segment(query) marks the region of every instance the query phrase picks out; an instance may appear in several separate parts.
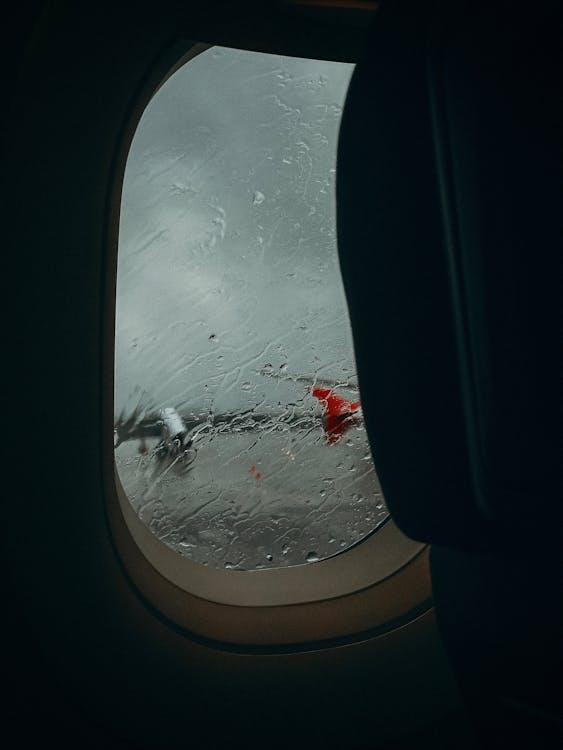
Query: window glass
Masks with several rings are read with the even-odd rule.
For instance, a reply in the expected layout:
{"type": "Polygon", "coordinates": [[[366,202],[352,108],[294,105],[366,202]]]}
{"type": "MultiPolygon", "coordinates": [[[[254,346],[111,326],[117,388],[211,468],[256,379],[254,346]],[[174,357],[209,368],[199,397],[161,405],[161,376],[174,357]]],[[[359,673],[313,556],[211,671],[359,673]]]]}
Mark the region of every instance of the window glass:
{"type": "Polygon", "coordinates": [[[119,240],[115,364],[115,456],[121,482],[138,515],[157,537],[181,554],[205,565],[241,569],[306,564],[341,552],[375,530],[388,517],[363,425],[348,314],[337,260],[335,226],[335,182],[337,131],[353,65],[291,58],[215,47],[202,53],[175,72],[158,91],[145,110],[132,143],[124,177],[119,240]]]}

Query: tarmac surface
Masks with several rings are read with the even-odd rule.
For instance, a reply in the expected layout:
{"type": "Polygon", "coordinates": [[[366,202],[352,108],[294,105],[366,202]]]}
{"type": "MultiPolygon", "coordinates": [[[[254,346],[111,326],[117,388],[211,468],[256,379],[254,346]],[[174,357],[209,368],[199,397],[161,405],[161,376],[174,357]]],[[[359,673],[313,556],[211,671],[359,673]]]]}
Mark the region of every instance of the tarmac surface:
{"type": "Polygon", "coordinates": [[[182,555],[205,565],[241,569],[271,568],[301,565],[334,555],[359,542],[382,524],[388,516],[362,422],[355,424],[334,444],[328,444],[320,419],[309,418],[298,424],[284,424],[274,419],[242,431],[215,427],[199,433],[194,440],[195,453],[188,454],[188,460],[160,457],[153,451],[159,440],[129,440],[116,447],[116,462],[123,487],[140,518],[158,538],[182,555]]]}

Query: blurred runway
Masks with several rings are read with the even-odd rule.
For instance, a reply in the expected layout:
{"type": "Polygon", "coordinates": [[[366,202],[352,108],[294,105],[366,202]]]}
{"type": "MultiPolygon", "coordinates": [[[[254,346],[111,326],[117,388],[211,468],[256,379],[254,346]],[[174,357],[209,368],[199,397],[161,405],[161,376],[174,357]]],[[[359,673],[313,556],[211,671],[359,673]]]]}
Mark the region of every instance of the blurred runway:
{"type": "Polygon", "coordinates": [[[152,451],[159,439],[146,440],[147,453],[139,454],[140,440],[126,441],[116,448],[116,462],[123,487],[139,516],[158,538],[179,553],[204,565],[241,569],[272,568],[304,564],[334,555],[359,541],[383,523],[388,515],[373,464],[363,423],[355,425],[334,445],[327,444],[320,419],[307,418],[300,427],[271,420],[250,431],[228,431],[214,428],[199,434],[194,443],[197,453],[192,462],[186,465],[169,457],[158,458],[152,451]]]}

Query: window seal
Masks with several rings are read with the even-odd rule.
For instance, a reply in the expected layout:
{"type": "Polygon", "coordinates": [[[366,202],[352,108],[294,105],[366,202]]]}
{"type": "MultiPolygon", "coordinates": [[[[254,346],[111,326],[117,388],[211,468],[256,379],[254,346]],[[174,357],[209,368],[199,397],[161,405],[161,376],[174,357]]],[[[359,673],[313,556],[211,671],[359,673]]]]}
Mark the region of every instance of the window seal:
{"type": "Polygon", "coordinates": [[[203,566],[179,555],[162,542],[138,519],[121,486],[114,459],[113,437],[114,359],[117,263],[119,223],[123,181],[129,148],[144,110],[156,92],[177,69],[212,45],[183,40],[173,43],[153,62],[129,112],[117,150],[108,208],[103,368],[103,465],[107,518],[116,553],[139,593],[166,618],[183,630],[214,641],[261,646],[274,643],[287,645],[350,637],[366,631],[387,631],[418,616],[432,605],[427,545],[406,538],[390,518],[374,533],[341,553],[317,562],[290,567],[244,571],[219,569],[203,566]]]}

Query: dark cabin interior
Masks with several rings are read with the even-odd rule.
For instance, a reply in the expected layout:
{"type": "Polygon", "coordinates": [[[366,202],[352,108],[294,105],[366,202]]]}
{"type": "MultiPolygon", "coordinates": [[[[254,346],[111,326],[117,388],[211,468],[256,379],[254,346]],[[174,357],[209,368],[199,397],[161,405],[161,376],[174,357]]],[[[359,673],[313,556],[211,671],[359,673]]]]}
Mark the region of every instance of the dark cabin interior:
{"type": "MultiPolygon", "coordinates": [[[[9,341],[9,451],[4,498],[6,532],[2,548],[5,729],[22,748],[53,741],[60,748],[247,747],[445,748],[558,747],[563,737],[562,605],[559,386],[560,283],[557,223],[560,167],[560,3],[544,1],[532,4],[451,2],[167,2],[155,4],[28,2],[4,10],[3,77],[8,104],[4,115],[3,197],[9,341]],[[177,38],[277,53],[357,62],[343,114],[338,150],[337,203],[339,258],[351,319],[367,431],[392,517],[405,535],[429,544],[434,604],[440,640],[462,699],[444,718],[424,724],[391,705],[395,732],[378,733],[378,702],[369,655],[345,658],[346,650],[239,654],[226,645],[193,643],[142,602],[128,580],[108,533],[103,500],[104,420],[104,311],[112,294],[106,237],[113,216],[109,197],[137,91],[172,65],[177,38]]],[[[442,665],[407,641],[378,659],[395,664],[393,694],[414,671],[438,672],[442,665]]]]}

